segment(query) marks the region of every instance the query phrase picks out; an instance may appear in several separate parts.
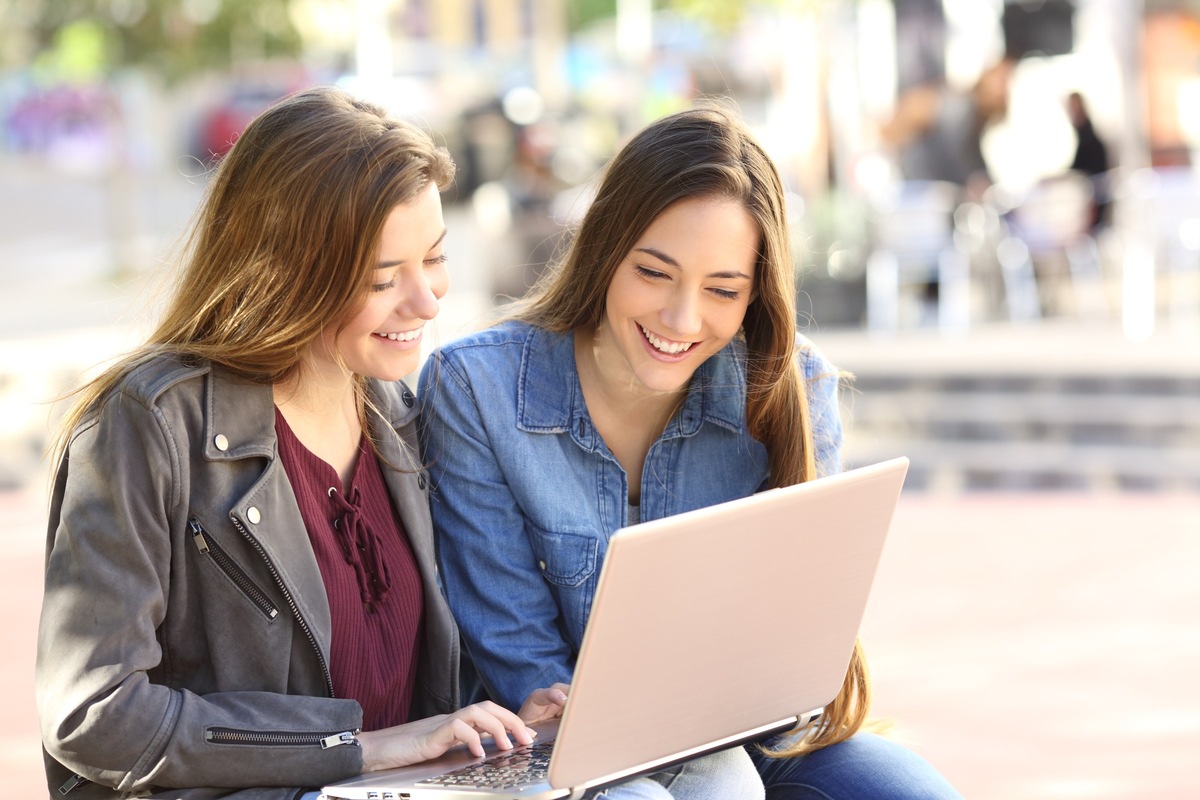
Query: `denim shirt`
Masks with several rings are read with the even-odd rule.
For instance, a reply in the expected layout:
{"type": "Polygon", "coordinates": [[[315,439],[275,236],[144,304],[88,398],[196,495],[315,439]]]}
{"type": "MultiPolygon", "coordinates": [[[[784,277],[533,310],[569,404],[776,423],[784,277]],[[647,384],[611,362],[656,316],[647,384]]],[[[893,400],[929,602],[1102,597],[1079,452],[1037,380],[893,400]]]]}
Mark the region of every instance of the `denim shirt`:
{"type": "MultiPolygon", "coordinates": [[[[570,680],[610,535],[629,522],[627,475],[605,444],[589,416],[576,367],[572,334],[555,334],[520,322],[508,322],[459,340],[434,353],[422,371],[418,393],[423,415],[421,439],[433,484],[432,511],[442,580],[453,612],[489,696],[506,706],[517,709],[531,690],[570,680]]],[[[693,376],[686,400],[649,451],[643,468],[640,519],[647,521],[746,496],[765,488],[768,475],[767,449],[750,435],[745,421],[745,345],[737,339],[702,365],[693,376]]],[[[808,381],[818,473],[839,472],[842,429],[838,411],[836,370],[803,338],[798,337],[798,360],[808,381]]]]}

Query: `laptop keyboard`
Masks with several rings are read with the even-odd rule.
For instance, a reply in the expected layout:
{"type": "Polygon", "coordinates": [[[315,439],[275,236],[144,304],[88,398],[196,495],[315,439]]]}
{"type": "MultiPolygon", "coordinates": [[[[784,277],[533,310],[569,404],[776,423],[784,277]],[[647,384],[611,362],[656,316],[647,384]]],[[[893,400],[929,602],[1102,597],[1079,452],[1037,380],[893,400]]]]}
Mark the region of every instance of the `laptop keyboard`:
{"type": "Polygon", "coordinates": [[[465,788],[510,789],[545,781],[554,740],[546,740],[497,754],[477,763],[445,773],[439,776],[419,781],[420,785],[447,786],[465,788]]]}

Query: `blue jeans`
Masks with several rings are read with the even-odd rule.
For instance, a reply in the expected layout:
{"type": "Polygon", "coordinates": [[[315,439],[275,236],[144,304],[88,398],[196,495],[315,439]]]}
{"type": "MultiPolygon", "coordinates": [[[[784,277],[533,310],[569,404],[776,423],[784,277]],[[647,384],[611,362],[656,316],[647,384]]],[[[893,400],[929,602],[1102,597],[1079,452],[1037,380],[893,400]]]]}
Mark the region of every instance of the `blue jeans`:
{"type": "Polygon", "coordinates": [[[757,766],[766,788],[766,800],[962,800],[962,796],[929,763],[912,751],[886,738],[871,733],[859,733],[848,740],[799,757],[778,759],[765,756],[752,744],[746,748],[757,766]]]}
{"type": "Polygon", "coordinates": [[[680,764],[649,776],[639,778],[587,795],[592,800],[763,800],[764,796],[762,781],[744,748],[735,747],[680,764]]]}

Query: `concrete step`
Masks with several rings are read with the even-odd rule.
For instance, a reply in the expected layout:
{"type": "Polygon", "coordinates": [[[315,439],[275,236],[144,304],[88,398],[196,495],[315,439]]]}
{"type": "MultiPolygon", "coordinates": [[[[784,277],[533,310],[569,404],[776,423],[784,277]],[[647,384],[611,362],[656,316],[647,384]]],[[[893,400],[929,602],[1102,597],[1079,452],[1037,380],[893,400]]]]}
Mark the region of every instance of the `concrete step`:
{"type": "Polygon", "coordinates": [[[936,391],[926,387],[906,389],[895,385],[884,391],[861,390],[846,397],[845,417],[863,435],[900,435],[950,441],[1046,440],[1082,444],[1116,444],[1191,447],[1200,452],[1200,393],[1160,395],[1127,391],[1094,394],[1048,388],[1026,391],[936,391]]]}
{"type": "Polygon", "coordinates": [[[1047,441],[1017,440],[987,442],[937,441],[925,438],[862,436],[857,431],[848,436],[844,458],[847,466],[862,465],[902,455],[909,457],[912,463],[905,488],[916,491],[1043,490],[1111,490],[1200,492],[1200,451],[1194,448],[1135,445],[1071,444],[1047,441]]]}

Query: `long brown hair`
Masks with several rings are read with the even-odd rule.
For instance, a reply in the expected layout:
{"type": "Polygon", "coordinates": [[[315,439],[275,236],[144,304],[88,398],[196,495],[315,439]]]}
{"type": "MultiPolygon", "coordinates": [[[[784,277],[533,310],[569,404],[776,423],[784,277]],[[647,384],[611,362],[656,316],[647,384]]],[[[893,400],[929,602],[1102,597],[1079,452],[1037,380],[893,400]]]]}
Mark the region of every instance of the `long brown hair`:
{"type": "MultiPolygon", "coordinates": [[[[507,316],[556,332],[593,331],[604,317],[606,294],[614,273],[649,225],[673,204],[691,198],[717,198],[738,201],[754,219],[760,233],[753,294],[742,327],[747,352],[747,423],[751,434],[768,448],[770,487],[782,487],[816,478],[806,385],[796,361],[795,279],[783,184],[773,161],[734,111],[715,103],[707,103],[660,119],[637,133],[606,166],[594,198],[558,265],[545,274],[526,299],[518,302],[507,316]]],[[[856,733],[865,716],[870,691],[860,647],[856,646],[842,691],[818,722],[809,727],[800,743],[779,754],[794,755],[841,741],[856,733]]]]}
{"type": "Polygon", "coordinates": [[[171,301],[147,342],[79,390],[74,404],[65,416],[52,451],[57,462],[72,432],[133,368],[161,354],[222,364],[247,380],[271,384],[292,377],[301,367],[303,354],[323,329],[344,319],[365,300],[384,224],[395,206],[412,200],[431,183],[445,190],[453,179],[454,167],[448,153],[418,127],[391,117],[380,107],[332,87],[319,87],[295,93],[270,107],[251,122],[216,169],[186,241],[181,272],[171,301]]]}

